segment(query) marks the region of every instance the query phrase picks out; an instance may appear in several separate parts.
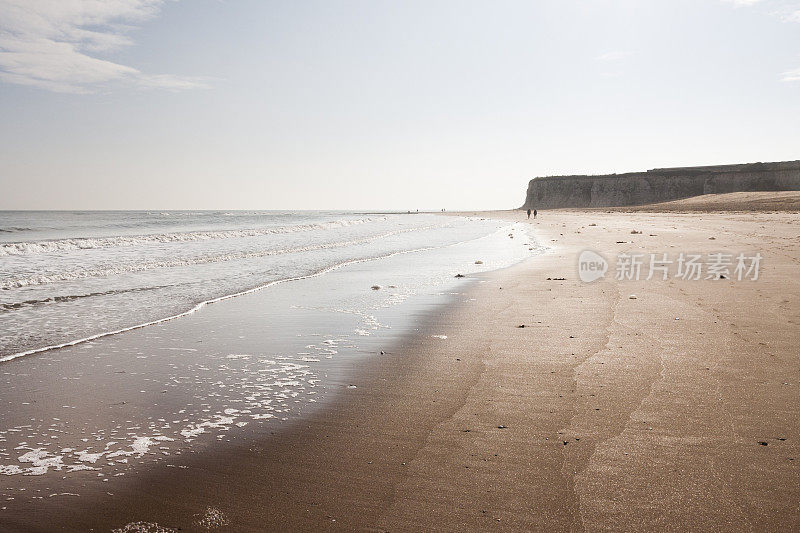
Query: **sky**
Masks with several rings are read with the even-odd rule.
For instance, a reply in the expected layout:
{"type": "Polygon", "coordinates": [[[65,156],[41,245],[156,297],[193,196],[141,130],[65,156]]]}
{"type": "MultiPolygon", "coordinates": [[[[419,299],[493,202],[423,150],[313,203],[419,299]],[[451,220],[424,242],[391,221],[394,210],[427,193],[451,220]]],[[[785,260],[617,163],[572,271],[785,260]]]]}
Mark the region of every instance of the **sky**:
{"type": "Polygon", "coordinates": [[[393,1],[145,0],[0,0],[0,209],[509,209],[522,205],[528,180],[541,175],[621,173],[660,167],[800,159],[800,0],[454,0],[393,1]]]}

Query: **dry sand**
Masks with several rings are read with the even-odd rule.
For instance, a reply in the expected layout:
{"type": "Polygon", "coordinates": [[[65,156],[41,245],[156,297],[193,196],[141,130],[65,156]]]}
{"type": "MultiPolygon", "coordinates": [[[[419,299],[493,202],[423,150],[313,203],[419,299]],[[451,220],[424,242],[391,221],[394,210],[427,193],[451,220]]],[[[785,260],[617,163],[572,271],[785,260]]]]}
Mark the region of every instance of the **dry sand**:
{"type": "Polygon", "coordinates": [[[625,211],[678,212],[734,212],[773,211],[780,212],[787,211],[800,212],[800,191],[769,191],[767,192],[738,192],[722,194],[713,194],[697,196],[674,201],[615,209],[625,211]]]}
{"type": "MultiPolygon", "coordinates": [[[[145,476],[127,490],[88,509],[65,509],[61,519],[69,528],[107,530],[139,519],[185,530],[202,529],[197,518],[210,505],[228,516],[228,530],[534,530],[787,530],[800,528],[800,450],[798,442],[800,307],[800,217],[795,214],[689,214],[547,211],[532,223],[539,239],[553,247],[550,253],[478,279],[464,300],[431,315],[414,336],[359,372],[352,395],[291,429],[253,445],[186,461],[189,468],[145,476]],[[590,285],[577,280],[577,254],[588,247],[611,257],[624,250],[659,253],[730,251],[759,252],[764,256],[758,281],[714,280],[616,281],[612,275],[590,285]]],[[[516,211],[491,214],[520,221],[525,215],[516,211]]]]}

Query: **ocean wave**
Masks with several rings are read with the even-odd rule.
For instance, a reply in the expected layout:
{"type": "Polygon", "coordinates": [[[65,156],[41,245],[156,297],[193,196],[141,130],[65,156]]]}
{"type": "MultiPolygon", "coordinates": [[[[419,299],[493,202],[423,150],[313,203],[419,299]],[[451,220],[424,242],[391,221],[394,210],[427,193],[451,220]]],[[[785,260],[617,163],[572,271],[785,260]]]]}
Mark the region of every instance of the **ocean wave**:
{"type": "Polygon", "coordinates": [[[117,289],[105,291],[93,292],[85,294],[73,295],[59,295],[41,299],[33,299],[20,302],[0,303],[0,312],[5,311],[11,311],[26,307],[54,303],[58,303],[99,296],[104,296],[135,292],[140,292],[154,290],[168,287],[168,285],[160,285],[162,286],[144,287],[138,287],[126,289],[117,289]]]}
{"type": "Polygon", "coordinates": [[[0,289],[6,290],[58,282],[139,272],[160,268],[180,267],[247,259],[312,251],[364,244],[379,239],[410,232],[432,229],[440,226],[433,225],[411,228],[407,228],[359,239],[284,249],[265,250],[254,252],[244,252],[209,255],[183,259],[151,261],[124,264],[104,268],[82,269],[38,275],[23,278],[3,280],[0,284],[0,289]]]}
{"type": "MultiPolygon", "coordinates": [[[[402,250],[371,257],[347,260],[327,266],[309,274],[295,276],[274,280],[258,286],[238,292],[202,301],[185,311],[162,318],[147,322],[110,331],[103,332],[59,344],[30,349],[25,351],[0,356],[0,363],[29,355],[80,344],[97,339],[130,331],[180,318],[194,313],[208,305],[247,294],[253,293],[279,284],[317,277],[349,265],[382,259],[404,254],[414,253],[433,249],[433,247],[423,247],[407,250],[402,250]]],[[[399,230],[400,233],[413,230],[399,230]]]]}
{"type": "Polygon", "coordinates": [[[21,227],[0,227],[0,233],[14,233],[27,231],[31,231],[32,229],[33,228],[21,227]]]}
{"type": "Polygon", "coordinates": [[[81,238],[5,243],[0,244],[0,256],[56,253],[67,251],[104,248],[130,246],[145,244],[200,241],[219,239],[250,237],[301,232],[319,230],[326,230],[363,224],[382,219],[369,217],[358,219],[344,219],[320,223],[278,227],[230,230],[184,232],[91,238],[87,237],[81,238]]]}
{"type": "MultiPolygon", "coordinates": [[[[437,246],[423,246],[416,248],[394,251],[374,256],[341,260],[304,274],[298,273],[292,276],[271,280],[250,288],[200,301],[189,308],[179,312],[172,311],[172,314],[146,322],[97,333],[84,337],[50,345],[31,348],[23,351],[4,354],[0,347],[0,363],[25,356],[79,344],[97,339],[172,320],[192,314],[207,305],[243,295],[248,294],[280,284],[320,276],[348,265],[378,260],[405,254],[410,254],[433,249],[437,246]]],[[[356,241],[349,241],[349,245],[397,234],[451,226],[449,223],[414,228],[406,228],[387,233],[382,235],[356,241]]],[[[438,246],[443,247],[457,246],[464,243],[485,238],[484,236],[477,239],[470,239],[438,246]]],[[[503,235],[518,225],[501,228],[494,233],[503,235]]],[[[338,245],[343,245],[347,243],[332,243],[315,248],[331,247],[338,245]]],[[[355,331],[361,335],[369,332],[365,329],[355,331]]],[[[370,318],[374,321],[374,317],[364,315],[370,318]]]]}

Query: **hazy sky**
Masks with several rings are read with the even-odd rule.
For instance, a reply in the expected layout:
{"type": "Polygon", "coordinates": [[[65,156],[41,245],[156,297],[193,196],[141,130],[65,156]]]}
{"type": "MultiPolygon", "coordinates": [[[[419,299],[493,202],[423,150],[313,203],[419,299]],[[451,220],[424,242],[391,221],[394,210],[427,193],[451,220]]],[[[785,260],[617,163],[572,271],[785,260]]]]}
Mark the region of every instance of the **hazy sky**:
{"type": "Polygon", "coordinates": [[[134,209],[138,208],[367,209],[512,208],[522,204],[528,179],[539,175],[621,172],[669,166],[800,159],[800,0],[371,1],[161,0],[0,0],[0,209],[134,209]]]}

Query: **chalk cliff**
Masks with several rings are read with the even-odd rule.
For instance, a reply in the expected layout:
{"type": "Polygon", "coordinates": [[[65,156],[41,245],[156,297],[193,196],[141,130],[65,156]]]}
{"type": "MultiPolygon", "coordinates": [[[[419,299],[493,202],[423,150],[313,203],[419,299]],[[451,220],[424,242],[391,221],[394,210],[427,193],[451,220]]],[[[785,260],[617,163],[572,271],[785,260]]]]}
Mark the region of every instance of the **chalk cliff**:
{"type": "Polygon", "coordinates": [[[540,177],[530,180],[523,209],[545,209],[552,208],[630,206],[674,200],[698,195],[747,191],[773,191],[800,190],[800,160],[786,162],[758,163],[732,165],[652,169],[645,172],[591,176],[585,175],[540,177]]]}

